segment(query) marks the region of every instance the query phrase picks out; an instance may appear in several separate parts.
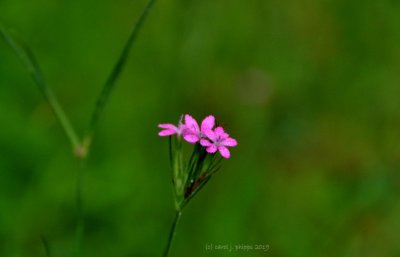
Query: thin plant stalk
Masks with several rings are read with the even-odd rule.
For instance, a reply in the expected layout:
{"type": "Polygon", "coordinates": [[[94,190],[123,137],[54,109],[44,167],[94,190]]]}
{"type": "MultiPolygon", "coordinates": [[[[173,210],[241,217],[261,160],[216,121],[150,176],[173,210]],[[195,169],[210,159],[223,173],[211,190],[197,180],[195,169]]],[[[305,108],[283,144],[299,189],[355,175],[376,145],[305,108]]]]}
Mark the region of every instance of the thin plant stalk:
{"type": "Polygon", "coordinates": [[[82,253],[84,234],[85,225],[84,218],[83,200],[82,193],[83,177],[84,163],[81,159],[78,165],[79,165],[77,172],[76,179],[76,202],[77,216],[76,237],[76,257],[81,257],[82,253]]]}
{"type": "Polygon", "coordinates": [[[95,108],[92,114],[89,126],[87,133],[84,138],[84,144],[87,149],[89,148],[96,129],[98,125],[100,118],[104,111],[104,109],[117,80],[119,77],[125,65],[131,49],[133,44],[137,37],[138,33],[142,27],[145,20],[148,14],[155,2],[155,0],[149,0],[147,4],[136,22],[133,27],[118,60],[115,65],[105,83],[96,103],[95,108]]]}
{"type": "Polygon", "coordinates": [[[180,210],[176,210],[175,216],[172,225],[169,235],[166,247],[164,252],[163,257],[168,257],[171,249],[174,237],[175,237],[177,226],[180,220],[182,213],[182,211],[180,210]]]}

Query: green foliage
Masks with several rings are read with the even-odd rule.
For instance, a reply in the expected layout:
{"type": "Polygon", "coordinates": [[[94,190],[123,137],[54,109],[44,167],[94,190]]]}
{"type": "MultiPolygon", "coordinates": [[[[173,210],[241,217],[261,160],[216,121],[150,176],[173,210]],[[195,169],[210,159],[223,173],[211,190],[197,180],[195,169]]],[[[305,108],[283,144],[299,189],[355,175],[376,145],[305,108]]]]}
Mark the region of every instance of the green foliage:
{"type": "MultiPolygon", "coordinates": [[[[157,137],[157,123],[173,120],[184,112],[202,116],[213,113],[223,121],[240,144],[232,152],[232,157],[185,209],[170,256],[245,256],[242,252],[207,251],[206,244],[270,244],[268,253],[248,252],[248,256],[399,256],[400,205],[399,172],[400,90],[399,83],[400,5],[394,1],[269,1],[265,0],[233,1],[159,1],[138,38],[105,111],[83,174],[86,234],[82,256],[161,256],[171,224],[173,209],[171,173],[168,167],[168,142],[157,137]]],[[[6,44],[0,41],[0,256],[45,256],[41,234],[49,241],[52,257],[73,256],[75,235],[75,177],[77,168],[64,133],[51,109],[6,44]]],[[[4,24],[18,32],[34,52],[48,83],[78,131],[85,131],[102,83],[108,76],[131,29],[132,23],[139,16],[147,1],[45,1],[1,0],[0,16],[4,24]]]]}

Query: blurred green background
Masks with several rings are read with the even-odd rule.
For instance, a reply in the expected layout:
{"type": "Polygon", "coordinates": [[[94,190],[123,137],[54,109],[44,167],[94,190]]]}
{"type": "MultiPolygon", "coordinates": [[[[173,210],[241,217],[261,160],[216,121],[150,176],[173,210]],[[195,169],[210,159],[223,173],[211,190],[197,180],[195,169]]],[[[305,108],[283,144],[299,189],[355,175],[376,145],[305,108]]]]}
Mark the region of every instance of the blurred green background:
{"type": "MultiPolygon", "coordinates": [[[[184,211],[170,256],[336,256],[400,256],[400,60],[400,2],[392,0],[372,1],[338,1],[202,0],[159,0],[156,4],[140,34],[108,105],[90,155],[84,169],[84,196],[86,228],[84,257],[101,257],[160,256],[165,246],[174,210],[166,139],[157,136],[157,123],[177,122],[181,113],[189,113],[199,119],[213,113],[239,143],[222,169],[184,211]],[[268,253],[256,251],[244,252],[206,251],[205,244],[270,244],[268,253]]],[[[75,183],[78,167],[66,137],[47,103],[8,46],[0,40],[0,257],[45,256],[39,236],[48,238],[55,257],[73,256],[76,217],[75,198],[75,183]]],[[[102,85],[119,54],[132,26],[145,4],[144,0],[95,1],[91,0],[0,0],[0,18],[6,26],[15,30],[33,49],[48,81],[79,131],[84,131],[102,85]]]]}

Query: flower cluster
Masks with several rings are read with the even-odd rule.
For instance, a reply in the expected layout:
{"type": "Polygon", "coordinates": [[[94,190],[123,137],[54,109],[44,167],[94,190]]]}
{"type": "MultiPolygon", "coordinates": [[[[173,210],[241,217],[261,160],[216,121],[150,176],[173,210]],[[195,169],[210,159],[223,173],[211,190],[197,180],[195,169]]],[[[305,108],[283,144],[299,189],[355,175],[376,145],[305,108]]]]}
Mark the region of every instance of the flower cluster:
{"type": "Polygon", "coordinates": [[[190,115],[186,114],[184,117],[184,123],[182,123],[182,118],[177,126],[170,124],[160,124],[159,128],[164,129],[159,132],[159,136],[170,136],[175,134],[179,137],[183,137],[184,140],[192,144],[200,143],[201,146],[205,147],[207,152],[211,154],[216,153],[218,150],[222,157],[226,158],[230,158],[230,152],[228,147],[234,147],[237,145],[237,141],[229,136],[224,130],[222,126],[215,127],[215,116],[210,115],[203,119],[200,127],[196,120],[190,115]]]}
{"type": "Polygon", "coordinates": [[[168,124],[161,124],[158,126],[162,129],[159,133],[159,136],[169,136],[169,143],[170,159],[172,170],[172,179],[174,187],[175,197],[175,203],[176,209],[180,211],[200,190],[221,167],[221,162],[223,158],[230,158],[230,152],[228,147],[233,147],[237,145],[237,141],[229,136],[221,126],[216,126],[215,118],[211,115],[204,118],[200,125],[192,116],[186,114],[181,119],[178,125],[168,124]],[[185,141],[194,145],[192,153],[188,159],[189,155],[184,152],[188,149],[181,144],[185,141]],[[221,156],[217,155],[218,151],[221,156]]]}

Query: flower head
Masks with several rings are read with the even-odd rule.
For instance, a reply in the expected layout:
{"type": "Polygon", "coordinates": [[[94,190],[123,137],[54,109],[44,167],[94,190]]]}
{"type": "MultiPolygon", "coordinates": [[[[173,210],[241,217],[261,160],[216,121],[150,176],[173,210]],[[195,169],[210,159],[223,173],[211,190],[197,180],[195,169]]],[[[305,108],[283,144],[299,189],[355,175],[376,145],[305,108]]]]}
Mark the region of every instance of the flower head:
{"type": "Polygon", "coordinates": [[[215,120],[214,116],[210,115],[203,119],[200,126],[196,120],[191,116],[186,113],[181,119],[178,125],[168,124],[159,124],[158,126],[162,129],[159,133],[159,136],[168,136],[177,135],[170,138],[169,143],[170,158],[172,170],[172,176],[175,194],[175,202],[177,210],[181,210],[193,197],[221,167],[220,162],[223,158],[230,158],[230,152],[228,147],[233,147],[237,145],[237,141],[229,136],[221,126],[214,128],[215,124],[215,120]],[[185,160],[185,148],[182,143],[185,141],[194,145],[192,152],[189,159],[185,160]],[[214,154],[218,151],[221,156],[214,154]]]}
{"type": "Polygon", "coordinates": [[[204,132],[213,128],[215,124],[215,120],[214,116],[210,115],[205,118],[202,122],[201,125],[201,130],[196,120],[191,116],[187,114],[185,116],[185,124],[187,129],[185,132],[184,136],[183,136],[186,141],[193,144],[198,142],[199,141],[203,138],[205,138],[205,134],[204,132]]]}
{"type": "Polygon", "coordinates": [[[202,139],[200,140],[200,144],[205,147],[206,147],[206,151],[209,153],[216,153],[218,150],[222,157],[226,158],[230,158],[230,152],[228,148],[229,147],[234,147],[237,145],[237,141],[229,136],[230,135],[226,133],[222,127],[218,127],[214,129],[216,130],[208,129],[204,131],[204,132],[207,137],[207,139],[202,139]]]}
{"type": "Polygon", "coordinates": [[[158,126],[164,130],[159,132],[159,136],[170,136],[175,134],[179,137],[183,137],[184,140],[192,144],[200,143],[200,145],[206,148],[206,152],[212,154],[216,153],[218,151],[222,157],[226,158],[230,158],[230,152],[228,147],[234,147],[237,145],[237,141],[229,136],[224,130],[223,127],[220,126],[214,129],[215,123],[215,116],[210,115],[203,119],[200,127],[196,120],[190,115],[186,114],[181,119],[178,126],[171,124],[159,124],[158,126]],[[182,124],[182,119],[185,121],[182,124]]]}

